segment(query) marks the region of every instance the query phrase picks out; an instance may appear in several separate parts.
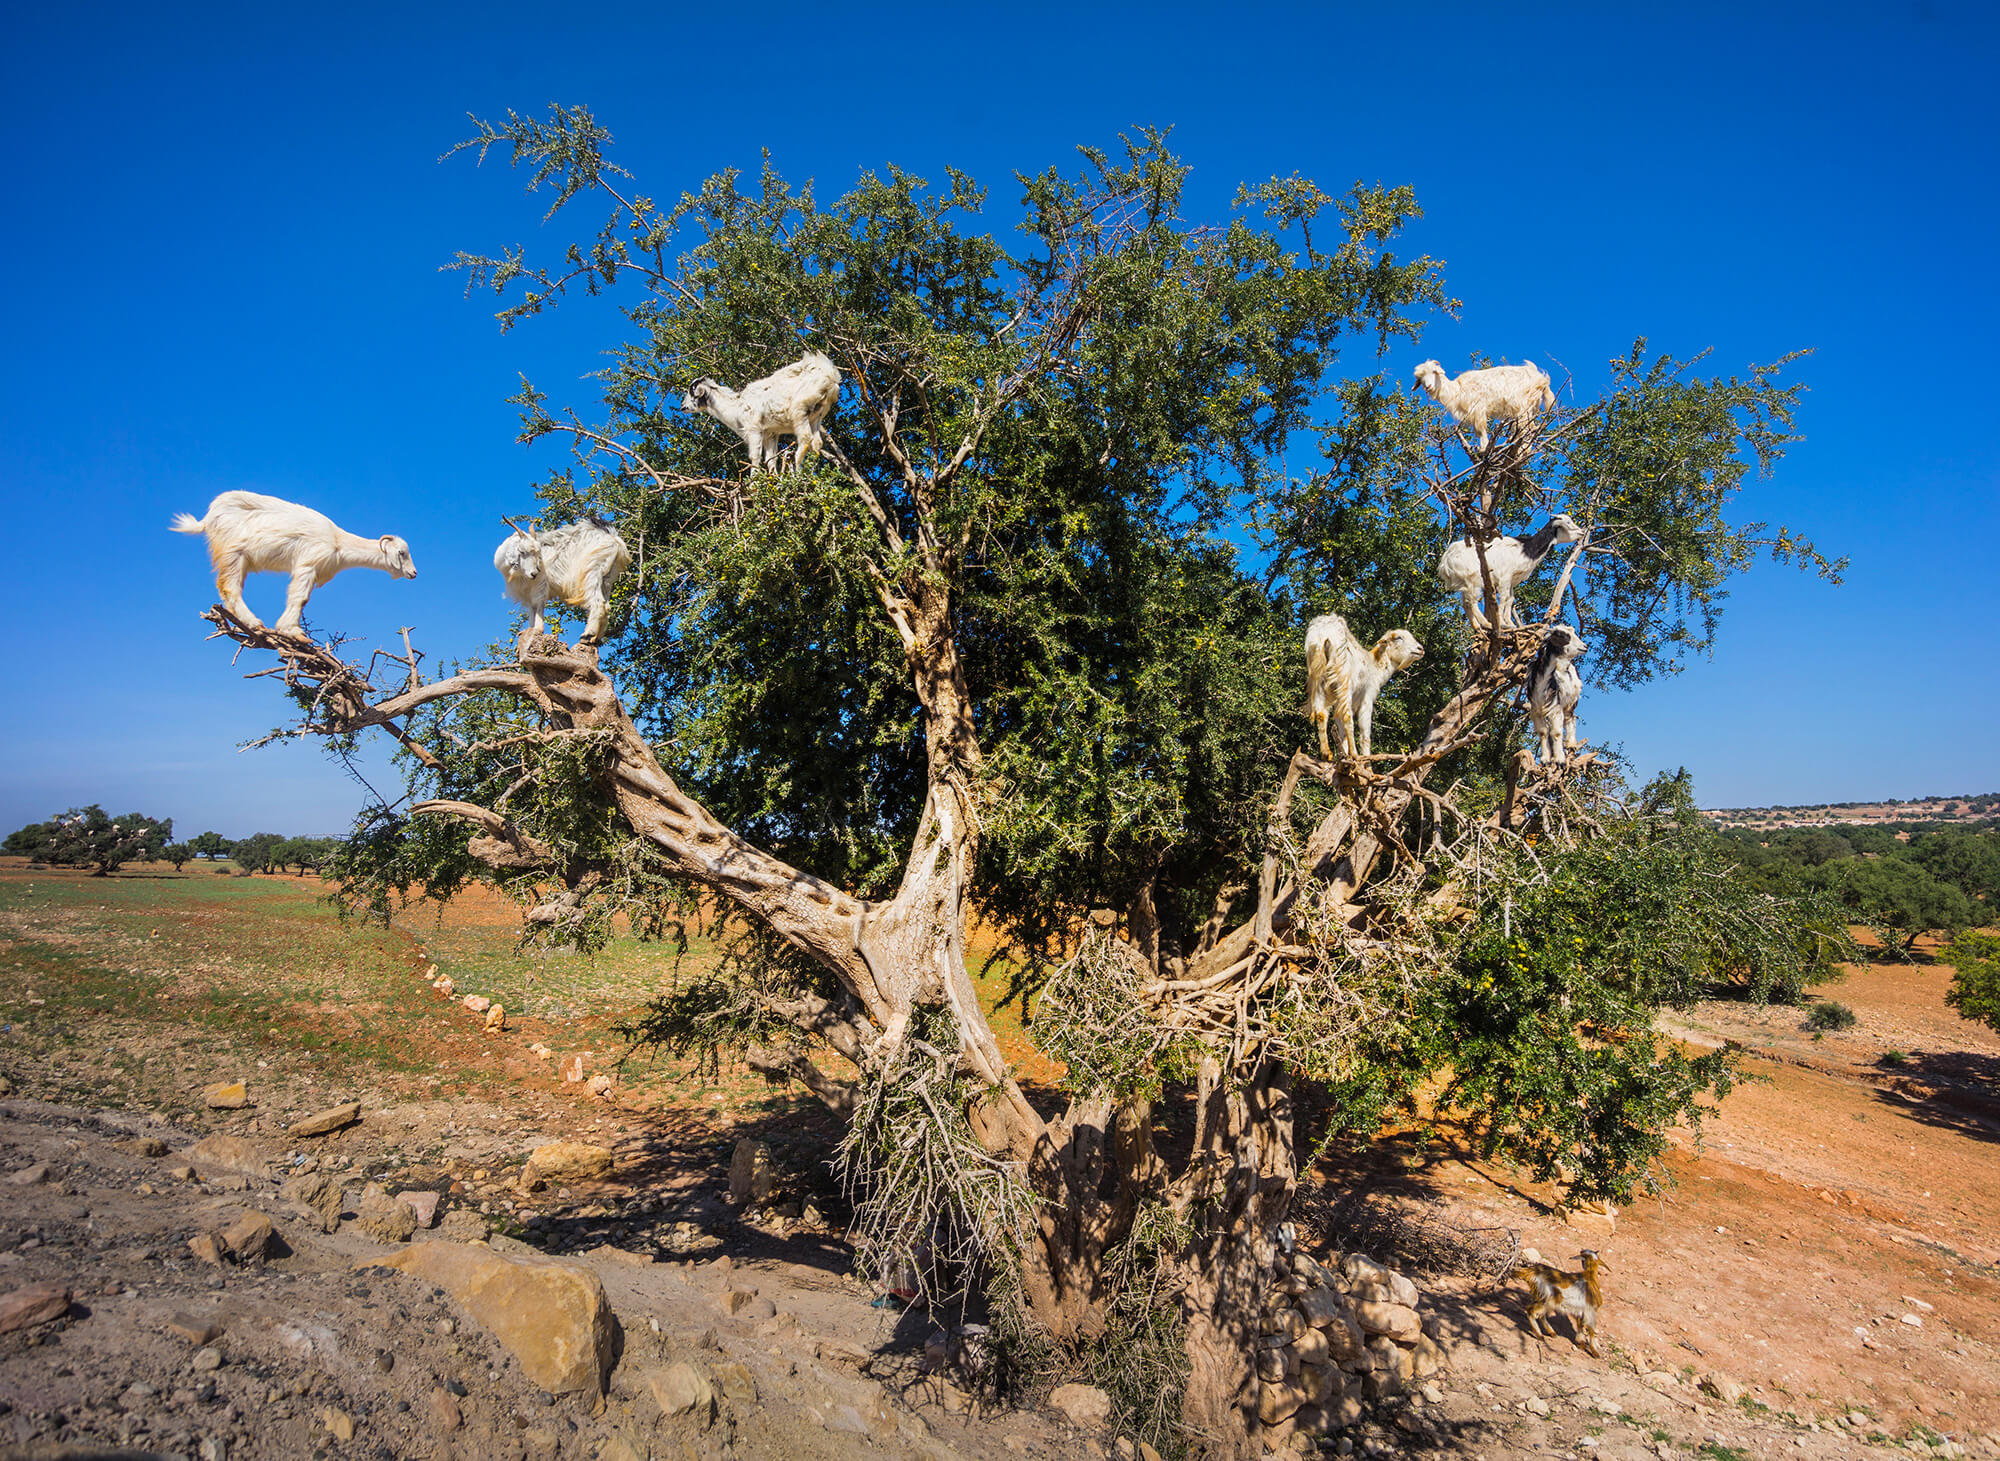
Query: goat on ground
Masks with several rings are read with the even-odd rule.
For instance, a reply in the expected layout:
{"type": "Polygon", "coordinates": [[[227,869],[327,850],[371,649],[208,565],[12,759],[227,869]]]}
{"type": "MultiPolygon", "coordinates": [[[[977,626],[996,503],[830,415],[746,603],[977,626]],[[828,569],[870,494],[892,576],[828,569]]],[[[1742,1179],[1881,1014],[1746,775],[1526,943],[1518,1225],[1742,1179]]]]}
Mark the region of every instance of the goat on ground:
{"type": "Polygon", "coordinates": [[[286,609],[274,628],[277,633],[298,634],[303,610],[312,592],[348,567],[378,568],[396,578],[414,578],[416,573],[407,542],[391,534],[373,540],[349,533],[315,510],[271,496],[243,491],[228,491],[215,497],[201,520],[185,513],[176,514],[169,528],[174,532],[205,535],[221,602],[228,613],[249,628],[265,627],[242,599],[243,578],[251,572],[281,572],[290,575],[286,609]]]}
{"type": "Polygon", "coordinates": [[[1576,662],[1588,649],[1587,643],[1577,634],[1560,626],[1549,635],[1531,664],[1527,684],[1530,719],[1536,734],[1540,762],[1566,762],[1576,744],[1576,711],[1581,692],[1581,679],[1576,662]]]}
{"type": "Polygon", "coordinates": [[[1597,1314],[1604,1301],[1600,1277],[1610,1270],[1594,1250],[1585,1249],[1580,1255],[1584,1267],[1581,1272],[1567,1272],[1537,1261],[1517,1267],[1513,1276],[1530,1284],[1529,1325],[1540,1339],[1551,1337],[1546,1318],[1552,1313],[1570,1316],[1579,1342],[1594,1356],[1601,1357],[1597,1332],[1597,1314]]]}
{"type": "Polygon", "coordinates": [[[587,619],[581,642],[594,643],[600,638],[607,605],[606,588],[630,566],[631,555],[622,538],[612,528],[593,517],[566,526],[529,532],[518,528],[495,549],[494,564],[505,580],[507,594],[532,612],[528,633],[539,634],[545,629],[544,609],[551,600],[586,609],[587,619]]]}
{"type": "MultiPolygon", "coordinates": [[[[1556,542],[1574,543],[1582,540],[1582,529],[1567,514],[1558,514],[1535,533],[1525,538],[1501,535],[1485,546],[1485,564],[1492,583],[1498,620],[1501,627],[1519,627],[1513,596],[1519,585],[1533,574],[1556,542]]],[[[1479,551],[1470,537],[1450,542],[1438,562],[1438,580],[1447,590],[1459,593],[1469,625],[1475,630],[1488,627],[1480,606],[1483,591],[1479,551]]]]}
{"type": "Polygon", "coordinates": [[[775,465],[780,455],[779,439],[789,434],[798,441],[797,467],[822,448],[820,425],[835,404],[841,387],[841,372],[828,356],[815,351],[736,392],[706,376],[693,383],[680,402],[684,410],[705,412],[729,427],[748,447],[751,469],[775,465]]]}
{"type": "Polygon", "coordinates": [[[1316,617],[1309,626],[1305,641],[1308,681],[1308,712],[1318,732],[1322,760],[1332,759],[1326,722],[1330,710],[1339,722],[1343,755],[1363,755],[1372,754],[1372,716],[1381,687],[1400,669],[1422,658],[1423,647],[1406,629],[1387,631],[1370,650],[1362,646],[1339,615],[1327,614],[1316,617]]]}
{"type": "Polygon", "coordinates": [[[1483,453],[1488,447],[1492,422],[1511,420],[1525,431],[1539,411],[1556,403],[1548,375],[1531,362],[1464,371],[1457,379],[1447,378],[1439,361],[1428,360],[1415,367],[1414,380],[1461,425],[1470,426],[1475,433],[1477,449],[1483,453]]]}

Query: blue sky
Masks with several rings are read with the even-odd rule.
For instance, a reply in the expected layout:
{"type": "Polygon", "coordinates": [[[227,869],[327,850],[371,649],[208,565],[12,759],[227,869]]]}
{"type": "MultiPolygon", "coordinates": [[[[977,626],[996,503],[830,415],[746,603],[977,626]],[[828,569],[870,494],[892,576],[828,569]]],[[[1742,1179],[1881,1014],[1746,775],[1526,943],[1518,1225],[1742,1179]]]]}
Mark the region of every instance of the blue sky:
{"type": "MultiPolygon", "coordinates": [[[[436,161],[477,114],[581,102],[598,111],[648,192],[667,196],[770,148],[785,174],[839,190],[866,167],[965,168],[1011,205],[1010,170],[1069,164],[1073,146],[1162,123],[1195,169],[1190,211],[1219,213],[1238,182],[1299,171],[1339,190],[1360,179],[1412,184],[1426,210],[1407,246],[1441,257],[1464,312],[1385,362],[1402,379],[1424,354],[1456,367],[1473,351],[1567,365],[1587,387],[1637,334],[1678,355],[1712,346],[1723,369],[1810,345],[1802,442],[1742,514],[1791,524],[1854,563],[1843,589],[1769,566],[1738,582],[1715,659],[1640,692],[1585,700],[1584,734],[1623,745],[1641,770],[1686,763],[1708,805],[2000,789],[1995,625],[2000,623],[2000,418],[1974,374],[1995,336],[2000,11],[1940,4],[1626,7],[760,7],[748,45],[723,7],[42,6],[16,12],[1,64],[11,176],[0,258],[12,288],[0,378],[0,482],[20,551],[11,692],[0,698],[0,831],[84,801],[172,816],[181,830],[339,832],[363,794],[309,744],[236,753],[285,715],[273,685],[242,682],[195,616],[213,598],[200,542],[166,534],[167,517],[237,487],[318,505],[354,531],[408,537],[420,578],[348,573],[314,598],[315,621],[384,642],[404,623],[438,657],[475,650],[508,622],[490,559],[500,512],[523,510],[550,457],[515,446],[508,395],[521,372],[568,395],[616,336],[603,308],[567,309],[506,336],[440,265],[456,250],[566,241],[502,166],[436,161]]],[[[267,576],[248,595],[273,618],[283,587],[267,576]]]]}

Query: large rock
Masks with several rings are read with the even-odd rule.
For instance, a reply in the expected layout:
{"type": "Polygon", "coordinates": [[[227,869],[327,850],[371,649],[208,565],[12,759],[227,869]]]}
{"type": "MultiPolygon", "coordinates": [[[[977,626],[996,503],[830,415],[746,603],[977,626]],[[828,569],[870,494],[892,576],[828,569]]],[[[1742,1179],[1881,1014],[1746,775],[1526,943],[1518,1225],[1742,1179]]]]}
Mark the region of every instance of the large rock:
{"type": "Polygon", "coordinates": [[[427,1229],[435,1224],[441,1193],[429,1190],[404,1190],[395,1194],[395,1200],[411,1209],[417,1227],[427,1229]]]}
{"type": "Polygon", "coordinates": [[[746,1138],[737,1143],[732,1156],[729,1191],[730,1200],[738,1206],[763,1204],[770,1199],[776,1184],[776,1172],[768,1146],[762,1142],[746,1138]]]}
{"type": "Polygon", "coordinates": [[[1260,1420],[1268,1426],[1286,1420],[1305,1404],[1309,1398],[1304,1391],[1293,1385],[1267,1383],[1259,1387],[1257,1412],[1260,1420]]]}
{"type": "Polygon", "coordinates": [[[73,1297],[71,1289],[59,1283],[45,1282],[25,1286],[0,1297],[0,1334],[34,1326],[60,1317],[68,1311],[73,1297]]]}
{"type": "Polygon", "coordinates": [[[587,1392],[600,1395],[613,1359],[615,1319],[598,1278],[587,1268],[546,1258],[502,1255],[481,1245],[432,1240],[357,1266],[378,1266],[404,1272],[446,1291],[514,1355],[528,1379],[549,1393],[587,1392]]]}
{"type": "Polygon", "coordinates": [[[1074,1425],[1083,1430],[1100,1430],[1109,1423],[1111,1412],[1111,1398],[1105,1391],[1093,1386],[1072,1383],[1056,1387],[1050,1394],[1050,1404],[1074,1425]]]}
{"type": "Polygon", "coordinates": [[[319,1112],[293,1123],[288,1129],[288,1134],[295,1137],[311,1137],[325,1135],[357,1122],[360,1118],[361,1106],[359,1102],[346,1102],[319,1112]]]}
{"type": "Polygon", "coordinates": [[[524,1190],[533,1190],[543,1185],[598,1180],[609,1176],[613,1168],[614,1155],[608,1148],[584,1143],[558,1141],[534,1149],[521,1175],[520,1184],[524,1190]]]}
{"type": "Polygon", "coordinates": [[[1727,1405],[1733,1405],[1740,1401],[1744,1393],[1741,1385],[1725,1372],[1711,1371],[1701,1377],[1699,1384],[1701,1391],[1727,1405]]]}
{"type": "Polygon", "coordinates": [[[1420,1318],[1415,1310],[1405,1305],[1375,1301],[1364,1301],[1356,1304],[1356,1318],[1361,1328],[1369,1334],[1386,1336],[1404,1343],[1413,1343],[1422,1333],[1420,1318]]]}
{"type": "Polygon", "coordinates": [[[223,1172],[261,1178],[269,1178],[269,1162],[264,1152],[255,1144],[243,1138],[229,1135],[211,1135],[198,1142],[186,1152],[187,1160],[204,1180],[223,1172]]]}
{"type": "Polygon", "coordinates": [[[209,1109],[240,1109],[250,1104],[245,1082],[237,1081],[213,1084],[205,1088],[202,1099],[209,1109]]]}
{"type": "Polygon", "coordinates": [[[276,1243],[276,1230],[269,1217],[260,1212],[247,1211],[238,1215],[219,1235],[227,1248],[242,1263],[261,1264],[272,1251],[276,1243]]]}

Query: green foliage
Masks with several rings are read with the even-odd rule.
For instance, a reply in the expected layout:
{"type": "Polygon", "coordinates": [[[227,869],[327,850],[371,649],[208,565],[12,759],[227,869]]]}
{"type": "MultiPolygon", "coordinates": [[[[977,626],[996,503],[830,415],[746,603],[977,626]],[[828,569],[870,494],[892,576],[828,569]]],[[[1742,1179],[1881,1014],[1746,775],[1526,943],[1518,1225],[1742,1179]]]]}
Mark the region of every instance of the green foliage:
{"type": "Polygon", "coordinates": [[[2000,828],[1939,828],[1851,825],[1836,831],[1825,828],[1788,829],[1763,836],[1740,827],[1725,834],[1736,860],[1759,886],[1776,891],[1804,886],[1820,890],[1838,902],[1850,919],[1901,934],[1905,950],[1925,931],[1950,933],[1985,922],[1993,899],[2000,896],[2000,828]]]}
{"type": "Polygon", "coordinates": [[[1857,1017],[1852,1009],[1839,1001],[1820,999],[1813,1002],[1808,1010],[1805,1022],[1806,1029],[1817,1032],[1842,1031],[1853,1028],[1857,1023],[1857,1017]]]}
{"type": "Polygon", "coordinates": [[[2000,1030],[2000,936],[1989,932],[1963,931],[1940,953],[1939,958],[1953,967],[1954,977],[1945,999],[1965,1018],[1982,1022],[2000,1030]]]}
{"type": "Polygon", "coordinates": [[[238,841],[232,845],[231,856],[240,869],[251,873],[281,871],[275,855],[287,840],[277,833],[262,832],[238,841]]]}
{"type": "Polygon", "coordinates": [[[1950,933],[1978,922],[1978,907],[1960,888],[1939,881],[1919,864],[1901,857],[1843,859],[1827,863],[1817,870],[1812,881],[1832,894],[1859,921],[1869,922],[1902,933],[1906,950],[1925,932],[1936,930],[1950,933]]]}
{"type": "Polygon", "coordinates": [[[231,841],[215,831],[206,831],[196,837],[188,844],[196,855],[211,859],[220,859],[228,856],[233,845],[231,841]]]}
{"type": "Polygon", "coordinates": [[[1854,952],[1835,908],[1809,892],[1788,898],[1751,888],[1735,875],[1728,849],[1695,810],[1685,772],[1656,780],[1596,837],[1494,858],[1476,898],[1476,921],[1453,937],[1438,976],[1414,984],[1405,1008],[1368,1026],[1357,1061],[1334,1094],[1348,1124],[1366,1130],[1389,1101],[1404,1102],[1434,1074],[1446,1076],[1437,1105],[1469,1115],[1487,1153],[1522,1161],[1542,1180],[1565,1172],[1572,1196],[1620,1201],[1657,1180],[1667,1130],[1681,1124],[1696,1128],[1735,1082],[1734,1057],[1727,1049],[1692,1057],[1652,1027],[1655,1010],[1686,1007],[1722,985],[1758,999],[1792,998],[1854,952]]]}
{"type": "Polygon", "coordinates": [[[171,864],[176,872],[180,871],[186,862],[195,857],[195,851],[188,843],[177,842],[166,845],[161,851],[160,856],[171,864]]]}
{"type": "Polygon", "coordinates": [[[158,820],[134,812],[114,819],[95,804],[81,809],[71,809],[43,823],[31,824],[9,834],[0,850],[55,865],[89,868],[94,876],[106,876],[129,860],[157,861],[172,838],[172,819],[158,820]]]}

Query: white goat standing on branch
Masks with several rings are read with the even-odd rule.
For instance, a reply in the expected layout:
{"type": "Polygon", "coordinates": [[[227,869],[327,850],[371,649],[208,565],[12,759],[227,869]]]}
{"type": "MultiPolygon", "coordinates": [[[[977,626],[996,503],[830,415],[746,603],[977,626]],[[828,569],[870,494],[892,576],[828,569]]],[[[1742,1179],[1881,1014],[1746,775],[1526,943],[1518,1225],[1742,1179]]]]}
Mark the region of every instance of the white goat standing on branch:
{"type": "Polygon", "coordinates": [[[1414,380],[1461,425],[1470,426],[1476,434],[1476,448],[1483,453],[1488,447],[1492,422],[1512,419],[1525,431],[1539,411],[1556,403],[1548,375],[1531,362],[1464,371],[1456,380],[1447,378],[1439,361],[1428,360],[1415,367],[1414,380]]]}
{"type": "Polygon", "coordinates": [[[830,357],[815,351],[736,392],[706,376],[696,381],[682,398],[682,409],[707,413],[734,431],[748,446],[751,470],[776,464],[780,455],[779,440],[788,434],[798,441],[797,468],[821,449],[820,424],[836,403],[841,385],[841,373],[830,357]]]}
{"type": "Polygon", "coordinates": [[[1380,690],[1396,671],[1419,660],[1425,651],[1410,632],[1399,628],[1385,633],[1370,650],[1362,646],[1339,615],[1327,614],[1316,617],[1309,626],[1305,641],[1308,681],[1308,712],[1318,732],[1322,760],[1332,759],[1327,728],[1328,712],[1333,711],[1340,726],[1343,755],[1356,755],[1357,748],[1362,756],[1372,754],[1372,715],[1380,690]]]}
{"type": "MultiPolygon", "coordinates": [[[[1496,614],[1500,628],[1520,626],[1514,600],[1516,589],[1536,571],[1556,542],[1575,543],[1582,540],[1583,530],[1567,514],[1557,514],[1538,531],[1527,537],[1499,536],[1484,546],[1485,566],[1492,583],[1496,614]]],[[[1479,603],[1484,594],[1479,549],[1470,537],[1455,540],[1446,547],[1438,563],[1437,574],[1441,586],[1460,595],[1469,626],[1476,630],[1488,627],[1479,603]]]]}
{"type": "Polygon", "coordinates": [[[631,563],[631,553],[617,532],[593,517],[566,526],[529,532],[518,528],[495,549],[494,564],[505,580],[507,594],[532,612],[528,633],[539,634],[545,629],[544,609],[551,599],[571,606],[585,608],[588,616],[581,642],[594,643],[600,639],[607,605],[606,587],[620,577],[631,563]]]}
{"type": "Polygon", "coordinates": [[[378,568],[396,578],[414,579],[416,572],[407,542],[393,534],[370,540],[345,531],[315,510],[271,496],[231,490],[214,497],[203,519],[177,513],[170,526],[173,532],[205,535],[221,602],[230,615],[251,629],[265,626],[241,598],[243,578],[251,572],[282,572],[291,575],[285,611],[274,628],[277,633],[299,634],[302,612],[312,592],[345,569],[356,567],[378,568]]]}
{"type": "Polygon", "coordinates": [[[1589,649],[1585,640],[1567,628],[1558,627],[1548,636],[1531,665],[1527,681],[1530,718],[1537,737],[1540,762],[1567,762],[1571,750],[1577,746],[1576,713],[1582,686],[1576,662],[1589,649]]]}

